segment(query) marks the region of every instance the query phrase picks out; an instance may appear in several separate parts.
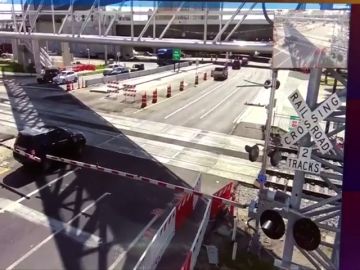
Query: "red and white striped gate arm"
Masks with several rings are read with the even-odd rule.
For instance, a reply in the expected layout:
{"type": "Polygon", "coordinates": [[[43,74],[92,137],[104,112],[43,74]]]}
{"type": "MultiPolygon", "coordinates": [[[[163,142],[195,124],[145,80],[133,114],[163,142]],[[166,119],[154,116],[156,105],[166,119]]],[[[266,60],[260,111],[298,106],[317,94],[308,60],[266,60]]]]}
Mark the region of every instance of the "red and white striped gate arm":
{"type": "Polygon", "coordinates": [[[199,192],[190,188],[183,187],[178,185],[171,184],[166,182],[130,173],[108,168],[102,166],[81,162],[64,158],[62,158],[50,155],[46,155],[47,158],[53,160],[73,165],[102,172],[111,174],[125,177],[130,179],[144,182],[173,190],[183,192],[200,196],[205,198],[219,200],[228,205],[240,208],[246,208],[248,205],[241,204],[237,202],[219,197],[215,195],[211,195],[199,192]]]}
{"type": "MultiPolygon", "coordinates": [[[[64,163],[74,165],[80,167],[111,174],[125,177],[134,180],[140,181],[162,187],[177,191],[183,192],[200,196],[205,198],[218,200],[223,202],[224,204],[240,208],[245,208],[249,206],[237,202],[219,197],[215,195],[211,195],[207,194],[188,188],[177,185],[172,184],[142,176],[130,173],[108,168],[102,166],[91,164],[50,155],[45,155],[48,159],[64,163]]],[[[12,148],[3,144],[0,145],[12,150],[26,157],[38,162],[41,162],[41,158],[27,153],[18,149],[12,148]]]]}

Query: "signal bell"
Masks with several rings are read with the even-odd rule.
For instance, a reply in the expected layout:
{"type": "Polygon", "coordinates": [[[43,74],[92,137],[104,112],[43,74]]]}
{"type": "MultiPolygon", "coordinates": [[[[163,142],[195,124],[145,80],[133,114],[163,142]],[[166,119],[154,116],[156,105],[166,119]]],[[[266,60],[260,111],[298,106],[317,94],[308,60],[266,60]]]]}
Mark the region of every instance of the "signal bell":
{"type": "Polygon", "coordinates": [[[321,239],[321,234],[319,229],[317,225],[312,221],[308,218],[300,218],[300,219],[296,221],[293,227],[293,236],[296,243],[299,247],[305,250],[310,251],[314,250],[320,245],[321,239]]]}
{"type": "Polygon", "coordinates": [[[266,210],[261,214],[260,219],[260,225],[262,229],[266,236],[272,239],[280,239],[285,233],[285,225],[284,221],[282,217],[277,211],[273,210],[266,210]]]}

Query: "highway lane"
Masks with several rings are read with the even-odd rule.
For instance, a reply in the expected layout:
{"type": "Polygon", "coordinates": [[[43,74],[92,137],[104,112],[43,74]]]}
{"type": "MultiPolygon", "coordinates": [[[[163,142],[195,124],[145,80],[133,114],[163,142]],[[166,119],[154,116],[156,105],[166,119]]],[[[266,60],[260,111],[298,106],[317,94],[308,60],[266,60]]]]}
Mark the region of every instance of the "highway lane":
{"type": "Polygon", "coordinates": [[[259,83],[263,83],[269,77],[269,71],[265,69],[259,69],[243,67],[241,70],[229,70],[229,78],[224,81],[214,81],[210,77],[210,81],[199,85],[195,88],[189,89],[182,94],[172,98],[162,103],[137,113],[133,115],[138,118],[154,121],[168,123],[181,126],[191,127],[218,132],[227,133],[231,131],[233,121],[245,110],[245,102],[251,102],[260,91],[265,91],[264,87],[251,85],[248,81],[259,83]]]}

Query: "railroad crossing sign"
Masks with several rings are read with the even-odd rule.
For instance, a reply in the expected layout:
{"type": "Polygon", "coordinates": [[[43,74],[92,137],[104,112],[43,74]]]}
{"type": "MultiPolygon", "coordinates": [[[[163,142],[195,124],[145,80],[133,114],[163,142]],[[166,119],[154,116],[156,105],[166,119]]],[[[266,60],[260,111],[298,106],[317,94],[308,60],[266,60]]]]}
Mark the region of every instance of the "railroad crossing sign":
{"type": "Polygon", "coordinates": [[[295,128],[280,139],[283,145],[293,145],[300,139],[308,133],[309,133],[315,142],[320,152],[324,154],[331,150],[333,147],[329,139],[321,127],[320,122],[325,119],[335,110],[341,106],[341,101],[336,93],[333,94],[327,99],[322,103],[313,111],[310,110],[305,101],[298,90],[295,90],[288,98],[298,114],[301,120],[300,124],[295,128]]]}
{"type": "Polygon", "coordinates": [[[181,58],[181,49],[178,48],[174,48],[172,54],[172,60],[177,61],[179,61],[181,58]]]}
{"type": "Polygon", "coordinates": [[[312,160],[311,159],[311,153],[312,149],[307,147],[300,147],[299,153],[297,159],[293,158],[287,158],[287,167],[291,169],[303,171],[308,173],[319,174],[320,174],[321,164],[322,163],[312,160]]]}

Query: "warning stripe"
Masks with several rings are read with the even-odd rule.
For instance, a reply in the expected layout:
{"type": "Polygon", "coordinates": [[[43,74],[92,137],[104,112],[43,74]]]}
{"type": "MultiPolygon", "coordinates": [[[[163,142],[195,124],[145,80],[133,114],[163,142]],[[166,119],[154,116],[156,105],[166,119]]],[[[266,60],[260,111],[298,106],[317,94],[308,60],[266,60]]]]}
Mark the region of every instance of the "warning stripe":
{"type": "MultiPolygon", "coordinates": [[[[197,195],[205,198],[214,199],[222,201],[224,204],[236,207],[242,208],[246,208],[248,205],[241,204],[237,202],[219,197],[215,195],[211,195],[199,192],[195,190],[177,185],[172,184],[162,181],[126,172],[108,168],[101,166],[93,164],[86,163],[65,158],[58,157],[51,155],[46,155],[46,158],[52,160],[81,167],[114,175],[126,177],[126,178],[147,183],[158,186],[177,191],[185,192],[185,193],[197,195]]],[[[6,146],[8,148],[26,157],[36,161],[41,162],[41,158],[28,154],[23,151],[16,149],[11,148],[6,146]]],[[[4,146],[3,144],[0,145],[4,146]]]]}

